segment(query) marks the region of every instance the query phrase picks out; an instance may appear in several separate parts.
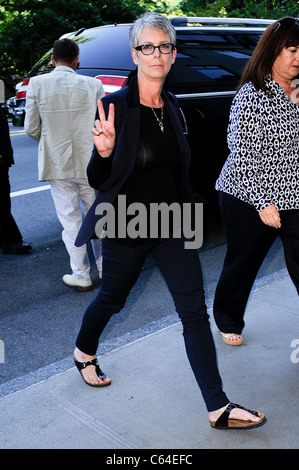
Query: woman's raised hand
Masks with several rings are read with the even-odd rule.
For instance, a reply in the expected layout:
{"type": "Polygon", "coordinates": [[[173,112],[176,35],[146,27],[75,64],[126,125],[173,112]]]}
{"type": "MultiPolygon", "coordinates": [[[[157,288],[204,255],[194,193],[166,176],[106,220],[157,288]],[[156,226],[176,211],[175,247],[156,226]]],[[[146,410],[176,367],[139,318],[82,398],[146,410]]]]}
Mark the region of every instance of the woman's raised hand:
{"type": "Polygon", "coordinates": [[[98,100],[98,110],[100,119],[95,121],[95,127],[92,129],[93,139],[98,152],[103,158],[109,157],[113,151],[115,144],[115,132],[114,119],[115,115],[114,108],[114,104],[111,103],[109,106],[108,116],[106,120],[104,108],[101,100],[98,100]]]}

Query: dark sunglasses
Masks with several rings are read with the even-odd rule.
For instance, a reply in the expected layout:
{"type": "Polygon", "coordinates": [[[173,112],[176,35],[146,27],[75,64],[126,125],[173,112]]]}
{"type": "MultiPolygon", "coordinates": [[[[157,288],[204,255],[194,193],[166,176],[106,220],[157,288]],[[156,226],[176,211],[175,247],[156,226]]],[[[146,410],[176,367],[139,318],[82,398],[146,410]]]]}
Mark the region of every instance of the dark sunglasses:
{"type": "Polygon", "coordinates": [[[277,22],[275,29],[272,31],[275,32],[280,28],[287,30],[288,29],[296,23],[298,23],[299,25],[299,19],[297,18],[289,17],[285,17],[277,22]]]}

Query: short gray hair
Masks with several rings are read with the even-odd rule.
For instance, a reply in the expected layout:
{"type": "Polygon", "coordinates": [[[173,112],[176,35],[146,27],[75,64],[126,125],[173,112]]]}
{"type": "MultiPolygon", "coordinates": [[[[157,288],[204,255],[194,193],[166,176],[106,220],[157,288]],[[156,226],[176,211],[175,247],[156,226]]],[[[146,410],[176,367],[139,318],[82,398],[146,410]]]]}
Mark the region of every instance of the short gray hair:
{"type": "Polygon", "coordinates": [[[144,28],[149,27],[147,28],[159,29],[168,35],[170,43],[176,45],[176,33],[174,28],[169,19],[162,15],[155,13],[147,12],[136,20],[131,27],[129,32],[129,36],[131,47],[134,48],[138,45],[138,40],[141,33],[144,28]]]}

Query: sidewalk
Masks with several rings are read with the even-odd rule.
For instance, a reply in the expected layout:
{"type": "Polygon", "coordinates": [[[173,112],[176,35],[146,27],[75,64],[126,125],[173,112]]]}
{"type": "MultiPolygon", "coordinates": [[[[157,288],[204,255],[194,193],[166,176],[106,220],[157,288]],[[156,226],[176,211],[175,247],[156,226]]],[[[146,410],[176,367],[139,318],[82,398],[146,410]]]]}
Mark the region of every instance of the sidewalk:
{"type": "Polygon", "coordinates": [[[284,269],[280,278],[261,282],[252,293],[247,310],[243,347],[231,347],[224,344],[211,318],[211,324],[218,353],[219,366],[226,392],[232,401],[252,409],[258,409],[266,414],[268,421],[264,426],[255,430],[226,432],[212,429],[209,425],[206,409],[186,357],[180,323],[176,323],[155,333],[105,354],[98,359],[102,367],[113,379],[111,386],[98,389],[86,386],[74,367],[0,399],[0,412],[1,420],[0,449],[198,449],[299,449],[299,421],[298,417],[299,387],[299,308],[298,294],[284,269]],[[291,342],[296,339],[296,343],[291,348],[291,342]]]}

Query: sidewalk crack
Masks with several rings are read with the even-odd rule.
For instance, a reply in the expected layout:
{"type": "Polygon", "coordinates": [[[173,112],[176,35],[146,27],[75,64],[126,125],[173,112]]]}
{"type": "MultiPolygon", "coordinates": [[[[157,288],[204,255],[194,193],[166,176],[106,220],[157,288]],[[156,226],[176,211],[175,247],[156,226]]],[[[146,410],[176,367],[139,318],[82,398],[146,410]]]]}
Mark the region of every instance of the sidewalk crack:
{"type": "Polygon", "coordinates": [[[102,437],[106,439],[116,446],[122,444],[119,448],[138,449],[135,445],[127,442],[117,433],[105,425],[96,418],[70,402],[57,393],[52,391],[47,394],[51,400],[57,404],[66,412],[75,418],[94,431],[102,437]]]}

